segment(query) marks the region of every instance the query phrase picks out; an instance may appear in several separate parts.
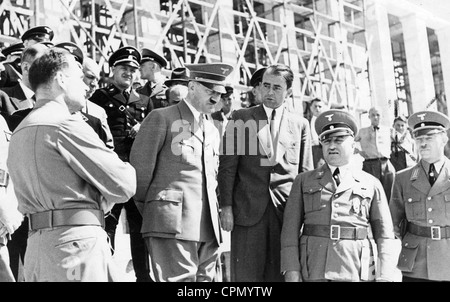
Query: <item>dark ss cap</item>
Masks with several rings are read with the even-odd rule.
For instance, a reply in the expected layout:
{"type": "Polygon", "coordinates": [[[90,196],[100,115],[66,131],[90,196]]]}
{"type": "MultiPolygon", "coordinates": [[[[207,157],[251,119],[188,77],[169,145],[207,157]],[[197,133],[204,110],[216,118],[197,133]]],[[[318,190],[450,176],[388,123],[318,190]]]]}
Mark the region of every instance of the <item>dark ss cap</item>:
{"type": "Polygon", "coordinates": [[[83,64],[84,59],[84,55],[82,50],[81,49],[77,44],[70,42],[65,42],[57,44],[53,47],[61,48],[66,50],[71,53],[80,64],[83,64]]]}
{"type": "Polygon", "coordinates": [[[131,46],[126,46],[119,49],[113,53],[110,57],[108,62],[111,68],[112,67],[119,65],[124,65],[131,66],[136,68],[140,68],[141,55],[139,51],[135,48],[131,46]]]}
{"type": "Polygon", "coordinates": [[[167,63],[166,59],[162,56],[158,54],[153,51],[146,48],[143,48],[142,51],[142,57],[140,63],[141,64],[146,63],[144,62],[152,61],[158,63],[162,68],[166,68],[167,64],[167,63]]]}
{"type": "Polygon", "coordinates": [[[30,29],[25,32],[21,37],[22,41],[25,41],[31,39],[35,40],[39,42],[48,41],[52,41],[54,36],[54,32],[50,27],[46,26],[38,26],[30,29]]]}
{"type": "Polygon", "coordinates": [[[10,55],[16,55],[21,56],[24,49],[24,44],[21,42],[10,45],[10,46],[3,49],[2,51],[3,55],[7,56],[10,55]]]}

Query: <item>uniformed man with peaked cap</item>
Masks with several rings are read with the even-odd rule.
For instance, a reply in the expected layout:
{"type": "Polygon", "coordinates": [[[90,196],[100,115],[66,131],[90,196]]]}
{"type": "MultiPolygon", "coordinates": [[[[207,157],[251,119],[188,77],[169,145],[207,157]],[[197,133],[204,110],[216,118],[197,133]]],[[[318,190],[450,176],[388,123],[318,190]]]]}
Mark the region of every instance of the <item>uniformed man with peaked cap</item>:
{"type": "Polygon", "coordinates": [[[23,42],[25,47],[27,47],[34,44],[42,42],[49,42],[53,40],[54,36],[54,32],[50,27],[46,26],[37,26],[32,28],[31,28],[24,33],[21,38],[23,42]]]}
{"type": "Polygon", "coordinates": [[[6,59],[4,63],[4,71],[1,71],[0,88],[5,87],[11,87],[16,85],[22,78],[20,62],[22,53],[24,49],[24,46],[22,42],[18,42],[20,43],[15,43],[3,49],[2,52],[6,59]]]}
{"type": "Polygon", "coordinates": [[[186,65],[190,72],[187,97],[175,105],[152,111],[144,121],[133,145],[129,162],[136,168],[139,187],[134,199],[143,217],[142,234],[145,240],[150,256],[152,272],[156,280],[176,282],[181,281],[212,281],[216,274],[216,266],[219,255],[219,246],[222,240],[216,191],[220,136],[209,115],[225,90],[225,79],[234,70],[231,65],[220,63],[186,65]]]}
{"type": "Polygon", "coordinates": [[[137,92],[150,98],[155,108],[166,107],[168,104],[166,97],[166,90],[167,88],[164,82],[166,79],[162,74],[162,69],[167,67],[167,62],[165,58],[157,53],[147,48],[142,48],[142,58],[140,64],[141,79],[147,80],[144,86],[136,90],[139,91],[137,92]]]}
{"type": "MultiPolygon", "coordinates": [[[[142,122],[149,112],[153,109],[153,105],[150,99],[136,92],[132,86],[136,79],[141,60],[141,54],[137,49],[131,46],[125,46],[114,52],[109,58],[108,62],[112,71],[111,80],[111,84],[105,88],[97,89],[91,97],[90,100],[104,109],[108,117],[108,124],[113,137],[115,151],[123,161],[128,162],[130,150],[136,135],[139,131],[142,122]]],[[[115,245],[114,238],[122,207],[125,207],[129,227],[131,251],[134,269],[137,281],[150,281],[147,254],[144,242],[140,233],[142,218],[137,210],[133,199],[131,199],[123,205],[119,204],[115,205],[106,219],[105,224],[105,229],[110,237],[112,248],[115,245]]]]}
{"type": "Polygon", "coordinates": [[[430,111],[422,111],[412,114],[408,119],[408,124],[411,129],[421,161],[414,166],[397,172],[393,187],[390,207],[396,235],[402,239],[402,250],[397,264],[403,274],[403,281],[450,281],[450,226],[450,208],[448,204],[448,197],[450,193],[450,161],[444,154],[444,148],[448,141],[447,131],[450,127],[450,121],[448,117],[440,112],[430,111]]]}
{"type": "Polygon", "coordinates": [[[83,65],[84,58],[84,54],[82,49],[76,44],[72,42],[64,42],[54,45],[54,47],[57,47],[65,49],[68,51],[75,57],[76,61],[83,65]]]}
{"type": "Polygon", "coordinates": [[[357,121],[350,112],[335,109],[325,111],[318,116],[315,126],[322,144],[325,164],[318,168],[298,175],[295,180],[284,213],[284,219],[281,237],[281,271],[285,273],[285,281],[400,281],[400,275],[396,267],[401,242],[395,238],[386,196],[379,180],[363,171],[361,167],[353,164],[354,138],[358,131],[357,121]],[[378,259],[379,265],[375,264],[378,259]]]}

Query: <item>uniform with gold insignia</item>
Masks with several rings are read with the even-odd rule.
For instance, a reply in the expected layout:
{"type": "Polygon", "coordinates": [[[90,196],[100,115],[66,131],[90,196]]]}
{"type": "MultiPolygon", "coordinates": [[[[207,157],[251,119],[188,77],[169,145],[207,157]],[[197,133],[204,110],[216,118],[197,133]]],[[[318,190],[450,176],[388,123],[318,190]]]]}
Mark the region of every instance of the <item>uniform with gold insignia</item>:
{"type": "MultiPolygon", "coordinates": [[[[396,235],[402,238],[402,250],[398,262],[398,266],[402,271],[404,277],[431,280],[450,281],[450,160],[442,154],[441,159],[434,163],[437,168],[437,175],[430,175],[437,178],[433,185],[429,183],[429,163],[422,159],[414,166],[401,171],[396,174],[390,203],[390,207],[396,235]]],[[[413,114],[408,120],[408,125],[412,129],[414,137],[425,136],[447,131],[450,127],[450,122],[447,116],[439,112],[427,111],[423,111],[413,114]]]]}
{"type": "MultiPolygon", "coordinates": [[[[378,279],[398,282],[401,276],[396,268],[400,244],[395,238],[387,200],[380,181],[362,170],[361,166],[353,165],[351,157],[349,165],[337,168],[345,169],[346,173],[339,183],[334,182],[331,168],[328,163],[314,170],[300,174],[296,177],[285,209],[281,239],[281,272],[294,271],[300,272],[302,281],[372,281],[378,279]]],[[[329,110],[318,116],[315,127],[321,141],[336,136],[356,136],[358,129],[356,121],[348,111],[338,110],[329,110]]]]}

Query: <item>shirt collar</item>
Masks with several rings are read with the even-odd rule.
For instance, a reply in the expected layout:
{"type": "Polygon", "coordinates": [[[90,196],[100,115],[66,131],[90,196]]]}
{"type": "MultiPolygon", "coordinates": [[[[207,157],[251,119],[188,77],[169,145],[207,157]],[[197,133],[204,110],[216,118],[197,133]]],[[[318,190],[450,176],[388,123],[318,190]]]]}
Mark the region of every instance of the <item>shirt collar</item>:
{"type": "MultiPolygon", "coordinates": [[[[436,162],[433,163],[435,167],[435,169],[439,174],[445,162],[445,158],[442,158],[436,162]]],[[[422,163],[422,165],[426,172],[428,173],[431,163],[429,163],[423,160],[422,163]]]]}
{"type": "Polygon", "coordinates": [[[338,167],[328,164],[328,165],[330,169],[332,174],[333,174],[337,167],[338,168],[339,168],[339,172],[341,176],[341,179],[347,175],[349,171],[349,164],[348,164],[341,166],[338,167]]]}
{"type": "Polygon", "coordinates": [[[184,101],[186,103],[188,107],[191,111],[197,123],[199,122],[201,113],[192,106],[189,102],[184,99],[181,101],[184,101]]]}
{"type": "Polygon", "coordinates": [[[21,82],[19,82],[19,84],[22,89],[24,93],[26,98],[28,99],[32,99],[32,97],[36,94],[33,91],[21,82]]]}
{"type": "MultiPolygon", "coordinates": [[[[272,112],[274,109],[268,107],[263,104],[263,107],[265,111],[268,120],[272,119],[271,118],[272,112]]],[[[276,118],[274,119],[279,119],[280,116],[281,118],[282,112],[283,114],[284,106],[282,105],[275,109],[276,113],[276,118]]]]}

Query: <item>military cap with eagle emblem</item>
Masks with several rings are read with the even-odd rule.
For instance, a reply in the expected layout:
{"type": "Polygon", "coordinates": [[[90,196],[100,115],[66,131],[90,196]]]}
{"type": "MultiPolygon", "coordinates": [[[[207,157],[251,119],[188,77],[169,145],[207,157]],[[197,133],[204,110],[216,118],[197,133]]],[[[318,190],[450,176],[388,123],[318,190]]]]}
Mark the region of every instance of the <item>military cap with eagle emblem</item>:
{"type": "Polygon", "coordinates": [[[71,53],[80,64],[83,64],[84,58],[83,50],[74,43],[70,42],[63,42],[55,45],[54,47],[61,48],[65,49],[66,50],[71,53]]]}
{"type": "Polygon", "coordinates": [[[2,50],[3,55],[8,56],[8,55],[17,56],[21,56],[24,49],[24,44],[21,42],[10,45],[2,50]]]}
{"type": "Polygon", "coordinates": [[[158,63],[162,68],[166,68],[167,64],[167,63],[166,59],[162,56],[149,49],[145,48],[143,48],[142,51],[142,57],[140,63],[141,64],[146,63],[144,62],[152,61],[158,63]]]}
{"type": "Polygon", "coordinates": [[[113,67],[119,65],[126,65],[138,68],[140,67],[141,57],[141,55],[139,51],[135,48],[131,46],[126,46],[119,49],[113,53],[110,57],[108,61],[110,67],[113,67]]]}
{"type": "Polygon", "coordinates": [[[358,130],[358,126],[355,118],[347,111],[339,109],[333,109],[322,112],[317,118],[315,124],[315,129],[319,136],[319,139],[322,140],[326,139],[330,137],[347,135],[356,136],[358,130]]]}
{"type": "Polygon", "coordinates": [[[442,113],[435,111],[420,111],[411,115],[408,119],[408,125],[412,130],[413,136],[415,137],[423,135],[428,135],[446,131],[450,128],[450,121],[448,117],[442,113]]]}
{"type": "Polygon", "coordinates": [[[40,42],[45,41],[52,41],[54,36],[54,32],[50,27],[46,26],[38,26],[32,28],[28,30],[23,34],[21,38],[24,43],[27,40],[32,39],[40,42]]]}
{"type": "Polygon", "coordinates": [[[233,71],[233,67],[231,65],[223,63],[200,63],[198,64],[186,64],[185,67],[189,69],[190,73],[190,81],[195,81],[200,83],[210,89],[223,94],[227,92],[225,88],[226,84],[225,81],[228,75],[233,71]]]}

